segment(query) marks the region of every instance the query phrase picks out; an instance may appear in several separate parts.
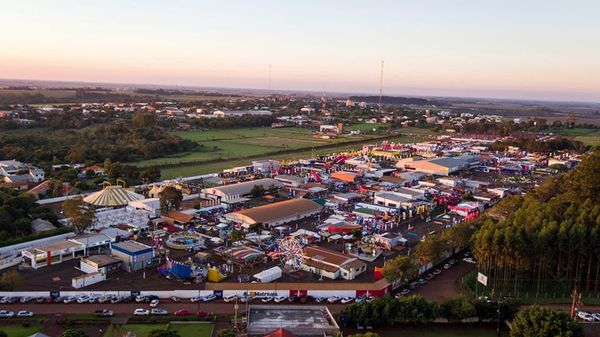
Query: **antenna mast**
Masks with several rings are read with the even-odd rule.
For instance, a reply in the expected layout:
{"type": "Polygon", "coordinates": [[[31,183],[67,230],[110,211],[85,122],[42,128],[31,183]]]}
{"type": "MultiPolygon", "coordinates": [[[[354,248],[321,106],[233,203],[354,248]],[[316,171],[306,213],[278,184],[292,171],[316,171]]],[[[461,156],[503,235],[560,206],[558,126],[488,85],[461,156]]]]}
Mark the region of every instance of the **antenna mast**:
{"type": "Polygon", "coordinates": [[[269,63],[268,74],[268,88],[270,92],[271,88],[271,80],[272,82],[271,71],[272,65],[270,64],[269,63]]]}
{"type": "Polygon", "coordinates": [[[381,64],[380,81],[379,100],[379,104],[381,105],[382,103],[383,89],[383,85],[384,67],[384,62],[382,59],[381,64]]]}

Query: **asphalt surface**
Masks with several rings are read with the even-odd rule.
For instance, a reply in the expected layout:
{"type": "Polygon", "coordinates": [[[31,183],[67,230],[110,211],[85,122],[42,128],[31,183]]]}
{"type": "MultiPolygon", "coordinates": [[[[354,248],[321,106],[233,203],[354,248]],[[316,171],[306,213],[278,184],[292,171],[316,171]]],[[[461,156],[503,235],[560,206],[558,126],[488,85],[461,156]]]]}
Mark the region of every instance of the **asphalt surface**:
{"type": "MultiPolygon", "coordinates": [[[[131,302],[127,303],[112,304],[110,303],[80,303],[72,303],[68,304],[58,303],[41,304],[35,303],[20,303],[4,304],[0,305],[0,310],[9,310],[15,312],[22,310],[26,310],[31,311],[35,314],[54,314],[58,313],[71,314],[93,313],[97,310],[107,309],[112,311],[116,314],[132,314],[136,308],[152,309],[148,303],[139,303],[131,302]]],[[[193,314],[201,311],[210,312],[217,314],[231,314],[235,313],[235,303],[216,302],[212,303],[190,303],[189,300],[177,303],[167,302],[169,301],[160,302],[157,308],[165,309],[171,314],[178,310],[183,309],[187,310],[193,314]]],[[[274,306],[279,305],[327,305],[330,311],[335,314],[341,312],[345,305],[344,304],[314,303],[293,303],[284,302],[280,303],[267,303],[274,306]]],[[[246,303],[238,303],[238,312],[244,312],[246,309],[246,303]]],[[[263,304],[260,300],[249,304],[263,304]]]]}

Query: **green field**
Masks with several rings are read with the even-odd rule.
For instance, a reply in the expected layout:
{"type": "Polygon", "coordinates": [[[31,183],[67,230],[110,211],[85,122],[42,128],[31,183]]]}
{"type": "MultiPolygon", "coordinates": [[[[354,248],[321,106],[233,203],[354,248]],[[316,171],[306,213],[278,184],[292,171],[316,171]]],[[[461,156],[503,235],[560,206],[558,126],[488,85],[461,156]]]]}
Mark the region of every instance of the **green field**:
{"type": "Polygon", "coordinates": [[[111,325],[107,330],[103,337],[120,337],[129,331],[133,332],[139,337],[144,337],[154,330],[167,329],[179,332],[181,337],[210,337],[212,330],[212,324],[204,323],[191,323],[189,324],[129,324],[117,326],[111,325]]]}
{"type": "MultiPolygon", "coordinates": [[[[318,155],[347,150],[359,149],[362,143],[376,143],[372,136],[365,137],[341,138],[330,140],[313,139],[306,129],[297,128],[279,129],[258,128],[256,129],[217,130],[206,131],[178,132],[177,135],[204,144],[204,151],[185,153],[157,159],[138,162],[134,164],[142,166],[172,163],[182,163],[205,160],[223,159],[218,161],[207,163],[183,165],[175,167],[161,167],[162,178],[166,179],[218,172],[231,167],[249,164],[251,156],[258,156],[263,159],[292,160],[311,157],[313,153],[318,155]],[[360,140],[361,144],[343,144],[354,140],[360,140]],[[287,149],[290,153],[271,154],[287,149]],[[328,148],[318,148],[327,144],[328,148]],[[276,143],[272,146],[266,144],[276,143]],[[280,144],[286,144],[285,148],[280,144]],[[217,149],[211,148],[217,145],[217,149]]],[[[400,130],[402,136],[391,137],[389,141],[405,143],[422,140],[433,133],[426,129],[407,128],[400,130]]]]}
{"type": "Polygon", "coordinates": [[[575,128],[571,129],[563,129],[555,131],[560,135],[573,137],[577,140],[582,142],[587,145],[596,146],[600,145],[600,130],[591,128],[575,128]]]}
{"type": "Polygon", "coordinates": [[[3,331],[7,336],[12,337],[27,337],[41,330],[41,327],[38,325],[32,325],[28,327],[24,327],[20,325],[0,325],[0,331],[3,331]]]}

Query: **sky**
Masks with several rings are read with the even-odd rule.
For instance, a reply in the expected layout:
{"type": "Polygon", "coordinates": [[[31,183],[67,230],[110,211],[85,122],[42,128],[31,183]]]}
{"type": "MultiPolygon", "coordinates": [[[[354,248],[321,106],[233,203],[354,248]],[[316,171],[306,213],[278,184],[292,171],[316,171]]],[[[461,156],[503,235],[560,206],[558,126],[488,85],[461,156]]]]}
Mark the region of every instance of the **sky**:
{"type": "Polygon", "coordinates": [[[394,0],[313,0],[197,0],[131,1],[3,0],[0,12],[0,78],[181,85],[266,89],[269,85],[269,65],[271,65],[271,89],[306,90],[328,92],[379,93],[381,61],[384,60],[383,92],[387,95],[448,96],[600,101],[600,0],[394,0]]]}

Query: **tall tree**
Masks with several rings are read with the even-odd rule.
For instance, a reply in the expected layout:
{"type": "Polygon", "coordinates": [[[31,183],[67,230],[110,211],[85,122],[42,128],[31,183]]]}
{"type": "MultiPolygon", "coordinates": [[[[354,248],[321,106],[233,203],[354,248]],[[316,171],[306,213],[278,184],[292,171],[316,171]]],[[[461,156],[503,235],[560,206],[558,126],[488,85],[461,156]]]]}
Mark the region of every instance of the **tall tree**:
{"type": "Polygon", "coordinates": [[[160,207],[162,212],[167,213],[172,210],[177,210],[179,207],[183,198],[182,192],[174,186],[167,186],[159,193],[160,207]]]}
{"type": "Polygon", "coordinates": [[[384,266],[382,272],[384,276],[389,282],[393,282],[398,280],[402,280],[409,279],[415,276],[418,271],[418,269],[411,260],[408,256],[399,256],[395,258],[387,261],[384,266]]]}
{"type": "Polygon", "coordinates": [[[579,337],[583,336],[582,328],[565,313],[561,311],[555,311],[548,308],[540,307],[535,305],[520,312],[515,318],[512,323],[512,328],[510,332],[510,337],[530,337],[543,336],[566,337],[579,337]]]}
{"type": "Polygon", "coordinates": [[[82,198],[74,198],[63,201],[63,208],[64,214],[68,217],[73,228],[76,233],[82,233],[92,225],[95,217],[95,213],[94,209],[90,206],[85,204],[82,198]]]}

